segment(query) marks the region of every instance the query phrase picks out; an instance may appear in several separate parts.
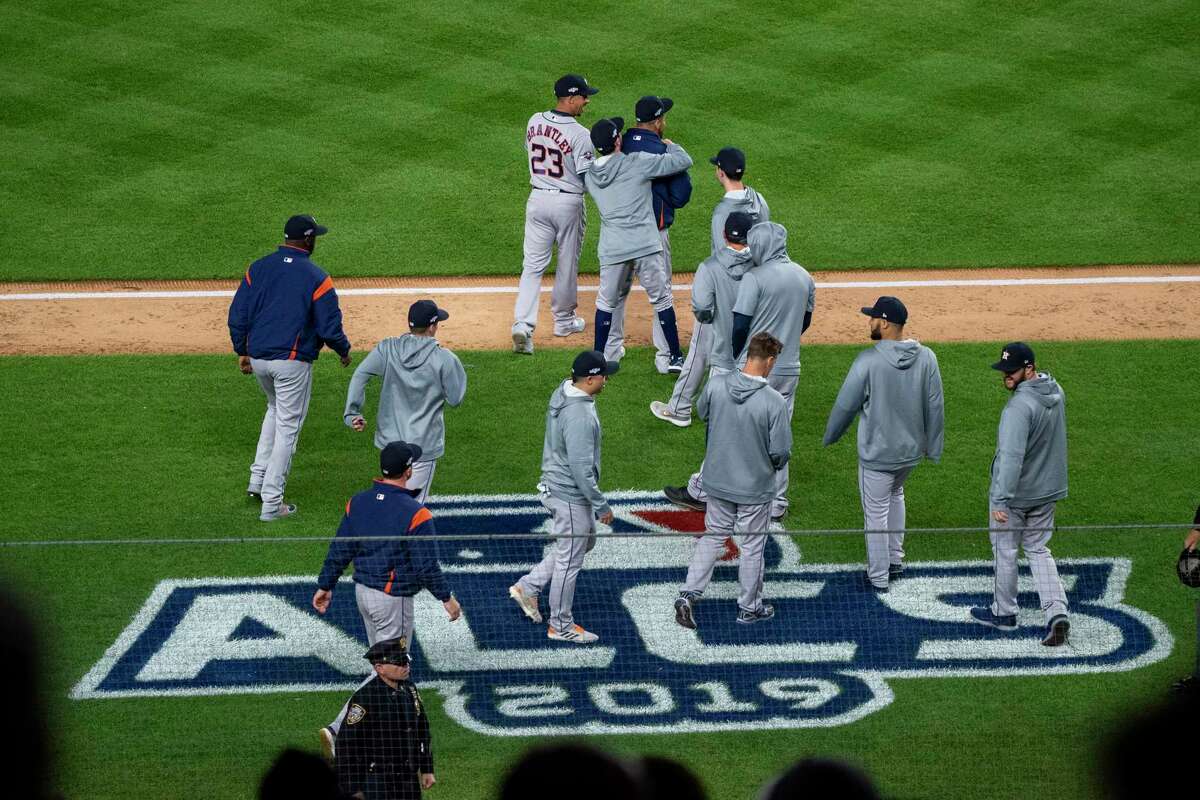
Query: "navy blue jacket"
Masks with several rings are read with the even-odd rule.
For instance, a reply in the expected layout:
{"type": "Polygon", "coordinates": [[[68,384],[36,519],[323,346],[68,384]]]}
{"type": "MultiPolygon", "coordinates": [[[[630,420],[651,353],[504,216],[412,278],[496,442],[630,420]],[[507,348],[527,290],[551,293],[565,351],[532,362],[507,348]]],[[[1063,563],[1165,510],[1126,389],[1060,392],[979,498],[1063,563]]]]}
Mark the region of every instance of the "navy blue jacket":
{"type": "Polygon", "coordinates": [[[320,589],[332,590],[347,566],[353,561],[355,582],[394,596],[414,596],[424,587],[443,603],[452,596],[439,565],[436,541],[424,538],[436,534],[432,515],[409,491],[377,480],[372,488],[357,494],[348,501],[345,514],[329,550],[317,582],[320,589]]]}
{"type": "MultiPolygon", "coordinates": [[[[675,210],[683,207],[690,201],[692,187],[687,170],[675,174],[654,179],[651,184],[655,222],[660,230],[668,228],[673,224],[675,210]]],[[[659,154],[666,152],[666,146],[656,132],[639,128],[631,128],[622,135],[621,151],[627,153],[638,151],[659,154]]]]}
{"type": "Polygon", "coordinates": [[[228,324],[234,351],[239,355],[266,360],[297,359],[308,362],[315,361],[322,344],[326,345],[343,357],[349,353],[351,345],[342,328],[342,316],[331,278],[309,258],[305,251],[282,244],[275,252],[252,263],[247,270],[229,309],[228,324]]]}

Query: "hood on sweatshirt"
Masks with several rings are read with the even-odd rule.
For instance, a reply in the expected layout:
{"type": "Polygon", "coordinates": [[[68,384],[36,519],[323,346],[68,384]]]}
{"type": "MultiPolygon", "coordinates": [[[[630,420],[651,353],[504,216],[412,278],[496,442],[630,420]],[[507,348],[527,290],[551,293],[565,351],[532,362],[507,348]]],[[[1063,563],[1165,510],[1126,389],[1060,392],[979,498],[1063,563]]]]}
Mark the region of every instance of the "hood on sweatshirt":
{"type": "Polygon", "coordinates": [[[715,255],[717,261],[733,280],[740,280],[747,270],[754,266],[753,256],[749,247],[738,252],[726,246],[719,249],[715,255]]]}
{"type": "Polygon", "coordinates": [[[769,385],[766,381],[747,375],[739,370],[731,373],[726,383],[729,392],[736,404],[743,404],[759,391],[769,385]]]}
{"type": "Polygon", "coordinates": [[[549,404],[549,412],[552,417],[558,417],[566,407],[577,404],[593,402],[592,397],[588,395],[580,396],[574,396],[567,394],[567,388],[573,385],[569,378],[563,382],[553,394],[549,404]]]}
{"type": "Polygon", "coordinates": [[[741,197],[730,197],[727,193],[721,202],[730,204],[730,213],[739,212],[748,213],[758,220],[762,219],[763,202],[761,196],[751,187],[747,186],[741,191],[741,197]]]}
{"type": "Polygon", "coordinates": [[[624,161],[624,155],[618,152],[605,157],[597,157],[587,171],[597,186],[602,187],[609,185],[614,181],[619,173],[624,161]]]}
{"type": "Polygon", "coordinates": [[[1036,378],[1024,381],[1017,387],[1016,391],[1030,395],[1046,408],[1051,408],[1063,402],[1063,392],[1053,377],[1045,373],[1038,373],[1036,378]]]}
{"type": "Polygon", "coordinates": [[[420,367],[429,359],[439,346],[437,340],[430,336],[418,336],[409,334],[398,338],[397,345],[399,358],[404,367],[410,369],[420,367]]]}
{"type": "Polygon", "coordinates": [[[915,362],[921,346],[916,340],[909,339],[901,341],[891,340],[883,340],[876,343],[875,348],[891,366],[901,370],[905,370],[911,367],[915,362]]]}
{"type": "Polygon", "coordinates": [[[752,226],[747,235],[747,240],[754,264],[759,265],[772,261],[781,260],[786,261],[790,260],[786,250],[787,238],[786,229],[781,225],[771,222],[764,222],[752,226]]]}

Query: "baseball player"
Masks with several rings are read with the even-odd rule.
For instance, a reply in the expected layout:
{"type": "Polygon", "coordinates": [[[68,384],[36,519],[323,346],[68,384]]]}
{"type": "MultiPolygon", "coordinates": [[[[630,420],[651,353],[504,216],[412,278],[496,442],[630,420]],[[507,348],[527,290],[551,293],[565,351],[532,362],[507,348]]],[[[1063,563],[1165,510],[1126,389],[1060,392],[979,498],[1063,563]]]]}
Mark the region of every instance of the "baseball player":
{"type": "Polygon", "coordinates": [[[1050,375],[1037,371],[1033,350],[1024,341],[1005,345],[1000,360],[991,366],[1002,373],[1004,385],[1012,394],[1002,413],[998,432],[996,453],[991,464],[990,523],[995,576],[993,605],[969,609],[970,620],[1006,631],[1017,629],[1017,553],[1020,546],[1028,560],[1046,624],[1042,645],[1059,647],[1067,642],[1069,633],[1068,601],[1049,547],[1057,501],[1067,496],[1067,447],[1064,391],[1050,375]]]}
{"type": "Polygon", "coordinates": [[[944,445],[944,401],[939,366],[933,351],[914,340],[903,338],[908,310],[898,298],[885,295],[861,312],[869,317],[869,335],[876,344],[856,357],[840,390],[828,420],[823,441],[826,447],[838,441],[861,412],[857,436],[859,462],[858,479],[864,518],[867,559],[866,586],[880,593],[888,590],[889,582],[902,576],[906,517],[904,484],[911,471],[924,458],[939,462],[944,445]]]}
{"type": "Polygon", "coordinates": [[[680,346],[670,284],[663,270],[663,242],[653,216],[651,181],[657,177],[675,174],[689,168],[693,161],[681,147],[665,138],[666,152],[661,154],[642,152],[625,154],[621,151],[624,122],[621,118],[601,119],[591,128],[591,139],[598,156],[584,177],[586,188],[595,201],[601,217],[599,244],[600,281],[595,314],[595,349],[610,359],[618,362],[625,349],[609,335],[615,311],[623,309],[635,272],[655,311],[670,352],[668,372],[678,373],[685,361],[680,346]]]}
{"type": "Polygon", "coordinates": [[[595,545],[595,519],[607,525],[613,521],[613,513],[599,487],[601,455],[601,428],[594,399],[604,388],[609,377],[618,371],[618,362],[608,361],[597,351],[585,351],[574,359],[571,378],[562,382],[550,398],[543,449],[541,481],[538,485],[542,503],[551,513],[551,534],[557,541],[534,568],[509,589],[509,595],[535,624],[543,622],[538,606],[538,596],[549,583],[549,622],[547,634],[549,639],[584,644],[597,642],[598,636],[574,622],[572,608],[576,581],[586,555],[595,545]]]}
{"type": "Polygon", "coordinates": [[[408,313],[409,334],[383,339],[356,369],[349,385],[343,418],[346,425],[360,432],[366,429],[366,421],[362,413],[366,386],[373,376],[383,376],[379,405],[379,415],[374,440],[377,448],[382,449],[388,442],[403,441],[416,444],[421,450],[420,460],[414,463],[407,487],[418,492],[416,500],[423,504],[428,497],[437,461],[445,452],[444,406],[458,407],[464,400],[466,389],[466,374],[459,359],[435,340],[440,324],[450,317],[431,300],[420,300],[410,306],[408,313]]]}
{"type": "MultiPolygon", "coordinates": [[[[692,306],[696,321],[684,364],[668,403],[653,401],[650,408],[653,415],[676,426],[687,427],[691,422],[692,404],[700,389],[704,375],[710,363],[717,365],[711,353],[714,347],[720,347],[721,368],[727,371],[734,369],[732,357],[724,358],[728,350],[732,327],[725,329],[725,343],[714,344],[712,320],[723,307],[722,321],[732,322],[732,303],[736,298],[736,284],[745,268],[738,268],[734,276],[729,264],[731,251],[725,221],[734,213],[748,215],[748,222],[739,223],[741,241],[732,253],[740,253],[749,227],[758,222],[769,221],[769,208],[764,198],[742,182],[745,169],[745,154],[737,148],[725,147],[709,162],[715,165],[716,178],[726,192],[714,209],[711,222],[712,242],[711,256],[699,266],[692,283],[692,306]]],[[[749,253],[734,259],[749,258],[749,253]]]]}
{"type": "Polygon", "coordinates": [[[792,439],[787,403],[783,396],[769,385],[768,378],[784,345],[765,331],[752,337],[742,371],[719,374],[709,380],[699,400],[697,412],[707,422],[704,488],[708,497],[705,518],[705,534],[697,539],[684,586],[675,602],[676,622],[686,628],[696,628],[693,607],[709,584],[716,561],[725,552],[725,538],[732,535],[740,540],[738,623],[749,624],[772,618],[775,609],[763,601],[764,552],[776,488],[775,476],[789,461],[792,439]]]}
{"type": "MultiPolygon", "coordinates": [[[[655,178],[651,183],[653,218],[661,236],[663,248],[662,265],[665,285],[671,286],[672,266],[669,230],[673,223],[676,210],[685,206],[690,199],[692,188],[689,173],[685,170],[675,174],[655,178]]],[[[621,148],[623,153],[644,152],[663,155],[667,149],[662,137],[666,124],[666,114],[674,105],[670,98],[644,95],[635,105],[635,124],[622,138],[621,148]]],[[[652,319],[652,340],[656,348],[655,365],[658,373],[669,373],[671,354],[658,318],[652,319]]],[[[610,339],[618,348],[623,345],[624,318],[625,308],[622,304],[614,313],[610,330],[610,339]]]]}
{"type": "Polygon", "coordinates": [[[554,246],[559,250],[551,302],[555,336],[568,336],[585,330],[585,321],[576,315],[578,266],[586,225],[583,176],[593,161],[593,149],[588,130],[577,121],[598,89],[589,85],[583,76],[568,73],[556,81],[554,88],[557,102],[553,110],[533,114],[526,127],[525,144],[532,190],[526,204],[523,265],[515,308],[512,335],[514,352],[528,354],[533,353],[533,332],[536,328],[542,276],[550,262],[554,246]]]}
{"type": "MultiPolygon", "coordinates": [[[[380,453],[381,478],[376,479],[372,487],[353,496],[346,504],[346,510],[323,565],[312,601],[313,608],[322,616],[328,611],[339,577],[353,561],[356,601],[370,644],[399,637],[411,639],[414,622],[414,597],[423,587],[441,601],[451,621],[458,620],[462,608],[451,593],[439,565],[436,541],[423,538],[437,535],[431,512],[417,500],[409,482],[422,454],[418,445],[399,441],[388,443],[380,453]]],[[[322,746],[328,758],[335,754],[335,743],[347,711],[345,706],[332,723],[319,731],[322,746]]]]}
{"type": "Polygon", "coordinates": [[[318,237],[328,232],[309,215],[292,216],[284,226],[285,241],[275,252],[250,264],[228,310],[228,324],[231,340],[243,374],[254,374],[268,401],[247,489],[248,496],[262,503],[259,520],[270,522],[296,513],[296,505],[283,502],[292,459],[308,409],[312,384],[312,365],[324,345],[338,353],[343,368],[350,363],[350,343],[342,329],[342,316],[331,278],[310,259],[318,237]]]}
{"type": "MultiPolygon", "coordinates": [[[[1193,673],[1175,682],[1172,686],[1173,691],[1183,695],[1200,696],[1200,600],[1196,605],[1196,615],[1197,649],[1193,673]]],[[[1200,507],[1198,507],[1195,514],[1192,529],[1185,538],[1184,547],[1185,553],[1195,551],[1200,542],[1200,507]]]]}

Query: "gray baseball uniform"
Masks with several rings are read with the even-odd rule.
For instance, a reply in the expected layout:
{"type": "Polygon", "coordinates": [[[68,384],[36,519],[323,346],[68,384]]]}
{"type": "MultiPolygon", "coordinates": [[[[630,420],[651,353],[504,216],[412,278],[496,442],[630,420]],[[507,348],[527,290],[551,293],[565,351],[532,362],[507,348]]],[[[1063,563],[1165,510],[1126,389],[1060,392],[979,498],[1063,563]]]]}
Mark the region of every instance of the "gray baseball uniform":
{"type": "Polygon", "coordinates": [[[551,302],[556,334],[563,335],[576,331],[571,327],[576,317],[578,264],[586,227],[583,175],[591,165],[594,153],[588,130],[573,117],[565,113],[552,110],[534,114],[527,125],[525,141],[532,190],[526,204],[523,265],[514,312],[514,328],[531,334],[537,323],[541,279],[551,260],[554,247],[558,247],[558,261],[551,302]]]}
{"type": "Polygon", "coordinates": [[[823,441],[826,446],[837,442],[861,412],[858,430],[859,486],[864,518],[869,580],[878,587],[888,586],[889,565],[903,563],[906,516],[904,484],[912,469],[924,458],[939,462],[944,445],[944,403],[940,372],[935,354],[914,340],[883,340],[856,356],[831,410],[823,441]]]}
{"type": "Polygon", "coordinates": [[[595,518],[609,513],[610,509],[598,486],[601,454],[601,429],[593,398],[566,380],[556,389],[549,402],[543,450],[540,490],[542,502],[552,515],[551,536],[557,538],[556,544],[548,548],[542,561],[518,581],[517,585],[526,596],[535,597],[549,584],[550,627],[562,634],[574,625],[572,610],[575,585],[585,557],[595,544],[595,518]]]}
{"type": "Polygon", "coordinates": [[[724,549],[724,538],[734,534],[742,551],[739,563],[739,611],[758,612],[762,606],[763,554],[775,492],[774,475],[787,464],[790,454],[792,438],[785,399],[769,386],[767,380],[738,371],[711,377],[700,397],[696,411],[707,424],[704,487],[708,496],[704,534],[697,543],[682,592],[686,597],[699,597],[708,586],[715,562],[724,549]]]}
{"type": "Polygon", "coordinates": [[[610,334],[614,312],[623,309],[635,272],[656,313],[673,311],[671,287],[662,270],[663,238],[654,221],[650,186],[653,178],[683,171],[692,165],[692,159],[678,144],[669,144],[664,154],[615,152],[598,158],[584,176],[585,185],[595,201],[601,217],[601,228],[598,249],[600,268],[600,286],[597,298],[597,350],[603,351],[608,360],[619,360],[620,344],[614,343],[610,334]]]}
{"type": "MultiPolygon", "coordinates": [[[[657,315],[652,315],[651,341],[656,350],[654,359],[657,371],[664,374],[668,372],[670,353],[666,338],[657,315]]],[[[612,318],[606,350],[619,354],[624,342],[625,303],[621,301],[612,313],[612,318]]],[[[663,270],[663,285],[671,289],[671,252],[668,228],[660,231],[663,246],[662,257],[658,267],[663,270]]],[[[631,270],[629,277],[631,289],[633,273],[631,270]]]]}
{"type": "Polygon", "coordinates": [[[422,450],[421,459],[414,464],[409,487],[421,490],[416,499],[423,504],[429,494],[437,459],[444,455],[445,435],[443,412],[446,405],[457,407],[463,402],[466,390],[466,374],[460,361],[451,351],[441,346],[433,336],[404,335],[382,340],[357,367],[349,384],[343,420],[348,426],[361,412],[365,398],[365,387],[372,377],[383,376],[374,441],[377,448],[382,449],[392,441],[404,441],[418,445],[422,450]]]}
{"type": "Polygon", "coordinates": [[[1028,560],[1046,623],[1054,616],[1067,613],[1068,603],[1052,554],[1047,545],[1051,537],[1057,500],[1067,497],[1067,447],[1064,391],[1050,375],[1040,372],[1036,378],[1019,383],[1003,410],[999,426],[996,452],[991,466],[990,509],[1008,512],[1008,523],[999,523],[989,514],[995,574],[993,614],[1005,616],[1017,613],[1017,548],[1023,549],[1028,560]]]}
{"type": "MultiPolygon", "coordinates": [[[[815,305],[815,281],[803,267],[790,260],[786,249],[787,233],[783,226],[769,221],[752,226],[748,234],[748,244],[756,267],[746,272],[739,284],[734,312],[752,317],[748,341],[759,332],[768,332],[782,343],[783,348],[769,378],[771,386],[782,394],[787,403],[789,422],[793,417],[795,394],[800,373],[800,350],[805,314],[813,312],[815,305]]],[[[789,470],[786,464],[776,475],[777,494],[772,511],[772,517],[783,517],[788,507],[789,470]]],[[[738,358],[738,367],[745,365],[745,348],[738,358]]]]}

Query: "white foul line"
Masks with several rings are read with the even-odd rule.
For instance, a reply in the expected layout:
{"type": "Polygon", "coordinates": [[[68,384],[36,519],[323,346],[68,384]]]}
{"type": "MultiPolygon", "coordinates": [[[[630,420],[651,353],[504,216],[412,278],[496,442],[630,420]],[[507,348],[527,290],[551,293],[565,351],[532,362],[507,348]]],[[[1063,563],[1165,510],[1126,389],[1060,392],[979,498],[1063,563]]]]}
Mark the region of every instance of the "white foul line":
{"type": "MultiPolygon", "coordinates": [[[[1060,278],[962,279],[818,282],[815,287],[822,289],[853,289],[1054,286],[1145,285],[1181,283],[1200,283],[1200,275],[1175,276],[1107,276],[1060,278]]],[[[58,301],[63,300],[233,298],[233,290],[178,290],[173,291],[52,292],[0,294],[0,301],[58,301]]],[[[415,287],[348,288],[336,290],[340,296],[435,295],[462,295],[517,294],[517,286],[441,286],[415,287]]],[[[585,293],[598,291],[597,285],[579,285],[578,290],[585,293]]],[[[542,293],[552,292],[552,286],[540,287],[542,293]]],[[[675,284],[674,288],[688,288],[691,284],[675,284]]],[[[633,291],[643,291],[639,285],[633,291]]]]}

